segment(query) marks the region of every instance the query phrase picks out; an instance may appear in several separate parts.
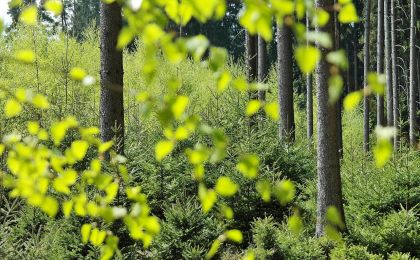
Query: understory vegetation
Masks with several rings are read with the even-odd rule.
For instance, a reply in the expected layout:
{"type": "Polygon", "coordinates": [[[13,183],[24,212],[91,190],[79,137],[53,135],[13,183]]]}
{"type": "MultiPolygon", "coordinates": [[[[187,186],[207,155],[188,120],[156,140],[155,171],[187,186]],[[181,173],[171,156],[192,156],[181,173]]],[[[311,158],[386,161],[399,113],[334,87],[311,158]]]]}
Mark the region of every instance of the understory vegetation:
{"type": "MultiPolygon", "coordinates": [[[[177,94],[187,93],[191,101],[188,112],[200,115],[202,121],[216,128],[222,128],[229,140],[226,159],[216,164],[206,164],[206,185],[212,188],[220,176],[227,176],[241,187],[233,197],[221,198],[222,202],[208,214],[203,213],[197,194],[197,184],[191,176],[193,172],[183,151],[191,144],[211,142],[201,135],[193,135],[159,163],[155,158],[155,144],[163,138],[157,116],[143,117],[149,110],[136,101],[136,94],[145,90],[163,99],[167,89],[163,86],[150,88],[140,73],[144,61],[145,51],[141,42],[137,41],[124,54],[124,97],[127,167],[130,186],[140,186],[146,196],[152,213],[161,220],[160,231],[149,248],[144,249],[141,243],[130,238],[119,220],[109,225],[93,219],[99,225],[107,225],[120,239],[117,259],[203,259],[214,241],[225,230],[233,228],[243,231],[242,244],[228,243],[219,249],[216,259],[239,259],[252,249],[258,259],[418,259],[420,255],[420,154],[403,146],[384,167],[378,169],[373,158],[363,152],[363,112],[360,107],[343,115],[343,157],[341,161],[345,215],[347,230],[342,233],[342,238],[314,238],[316,218],[316,146],[306,138],[306,120],[304,94],[295,96],[296,143],[291,145],[279,141],[277,124],[260,115],[257,128],[250,128],[249,119],[244,113],[248,100],[248,94],[229,89],[221,94],[215,90],[216,80],[208,67],[188,59],[174,66],[162,57],[158,60],[156,82],[166,82],[172,77],[182,78],[182,85],[177,94]],[[264,202],[254,186],[260,179],[268,179],[273,185],[278,181],[286,179],[293,181],[297,190],[293,203],[282,205],[275,199],[264,202]],[[238,156],[245,153],[255,153],[261,157],[260,174],[256,179],[251,180],[234,170],[238,156]],[[297,212],[303,220],[303,229],[298,233],[292,231],[287,219],[297,212]],[[227,209],[223,207],[224,202],[234,209],[234,216],[225,219],[227,209]]],[[[8,119],[1,113],[1,134],[24,130],[27,119],[35,119],[45,126],[68,115],[74,115],[83,126],[99,125],[99,36],[94,28],[85,31],[83,42],[62,34],[54,34],[42,26],[34,27],[19,27],[8,37],[0,37],[0,85],[14,91],[24,86],[39,92],[48,97],[52,107],[44,112],[28,110],[18,118],[8,119]],[[68,79],[68,70],[73,67],[83,67],[96,81],[88,87],[68,79]],[[25,65],[14,60],[11,55],[16,49],[35,49],[38,58],[34,64],[25,65]]],[[[101,255],[98,248],[82,242],[80,235],[81,219],[72,215],[68,218],[59,213],[52,219],[40,210],[26,204],[20,198],[10,198],[7,190],[0,185],[0,259],[96,259],[101,255]]],[[[277,101],[277,75],[273,64],[268,77],[267,101],[277,101]]],[[[244,60],[228,61],[227,69],[234,77],[245,76],[244,60]]],[[[82,171],[95,155],[88,151],[86,158],[75,166],[82,171]]],[[[67,147],[78,137],[70,132],[60,147],[67,147]]],[[[304,78],[295,78],[294,87],[305,85],[304,78]]],[[[5,155],[1,156],[2,170],[6,167],[5,155]]]]}

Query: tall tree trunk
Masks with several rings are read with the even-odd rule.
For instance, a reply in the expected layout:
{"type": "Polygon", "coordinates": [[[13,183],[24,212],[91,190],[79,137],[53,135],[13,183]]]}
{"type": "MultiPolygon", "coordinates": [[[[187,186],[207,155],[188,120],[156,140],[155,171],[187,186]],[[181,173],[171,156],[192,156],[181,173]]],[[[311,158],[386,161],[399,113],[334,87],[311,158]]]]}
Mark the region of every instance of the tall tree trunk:
{"type": "MultiPolygon", "coordinates": [[[[313,85],[312,74],[310,73],[306,75],[307,99],[307,137],[310,143],[312,142],[313,134],[313,85]]],[[[308,33],[310,29],[310,18],[307,12],[306,23],[306,29],[308,33]]],[[[307,42],[308,46],[309,42],[307,42]]]]}
{"type": "MultiPolygon", "coordinates": [[[[343,158],[343,145],[342,124],[342,113],[343,97],[343,93],[339,98],[337,102],[338,113],[337,114],[338,135],[338,149],[340,157],[341,158],[343,158]]],[[[339,50],[340,48],[340,25],[338,21],[338,13],[334,11],[334,46],[335,50],[339,50]]],[[[337,0],[334,0],[334,5],[338,5],[337,0]]]]}
{"type": "MultiPolygon", "coordinates": [[[[246,32],[245,44],[246,54],[247,77],[248,82],[251,83],[256,81],[258,77],[258,37],[254,35],[250,35],[249,32],[246,32]]],[[[250,100],[254,100],[258,99],[258,92],[256,91],[250,91],[249,94],[249,98],[250,100]]],[[[250,129],[251,131],[252,129],[256,123],[256,115],[252,116],[249,123],[250,129]]]]}
{"type": "MultiPolygon", "coordinates": [[[[268,72],[268,59],[267,48],[267,44],[264,39],[260,36],[258,36],[258,81],[261,83],[266,83],[267,76],[268,72]]],[[[265,101],[266,99],[266,90],[260,90],[258,94],[259,96],[259,100],[261,101],[265,101]]]]}
{"type": "Polygon", "coordinates": [[[396,47],[396,43],[395,12],[395,0],[391,0],[390,10],[391,14],[391,51],[392,73],[392,79],[393,101],[392,99],[393,105],[393,116],[395,132],[394,141],[394,147],[396,150],[399,146],[400,138],[400,122],[399,99],[399,91],[397,79],[397,68],[396,47]]]}
{"type": "MultiPolygon", "coordinates": [[[[326,217],[326,212],[329,207],[335,207],[341,214],[342,219],[344,220],[344,214],[342,196],[342,188],[340,172],[339,154],[338,149],[338,128],[337,115],[339,112],[337,104],[331,104],[329,101],[329,88],[328,81],[332,65],[326,62],[325,57],[327,50],[322,48],[323,58],[318,65],[317,72],[317,83],[318,89],[317,93],[318,101],[318,133],[317,156],[317,171],[318,175],[317,188],[317,210],[316,233],[317,237],[325,235],[326,217]]],[[[331,19],[323,28],[317,28],[317,31],[322,31],[333,35],[335,30],[335,22],[331,19]]],[[[316,8],[328,8],[334,5],[334,0],[316,0],[316,8]]]]}
{"type": "Polygon", "coordinates": [[[101,59],[100,80],[101,86],[100,111],[101,139],[105,142],[113,139],[116,140],[116,151],[120,154],[124,154],[124,118],[123,95],[123,60],[122,51],[116,49],[118,36],[122,26],[122,17],[120,5],[116,3],[108,4],[101,2],[100,7],[100,53],[101,59]]]}
{"type": "MultiPolygon", "coordinates": [[[[367,76],[369,72],[370,54],[369,40],[370,30],[370,20],[371,4],[371,0],[366,0],[365,12],[364,45],[364,88],[366,89],[368,85],[367,82],[367,76]]],[[[369,151],[369,136],[370,132],[369,119],[369,98],[367,94],[364,97],[364,150],[365,152],[369,151]]]]}
{"type": "Polygon", "coordinates": [[[285,141],[293,142],[295,138],[295,125],[294,118],[293,95],[293,65],[292,32],[291,28],[286,25],[279,26],[278,24],[277,29],[278,62],[279,90],[280,115],[279,130],[280,138],[285,141]]]}
{"type": "MultiPolygon", "coordinates": [[[[384,72],[384,0],[378,0],[378,13],[377,18],[378,22],[377,25],[377,73],[379,74],[383,74],[384,72]]],[[[385,125],[384,106],[384,99],[383,95],[377,95],[377,125],[385,125]]]]}
{"type": "Polygon", "coordinates": [[[357,44],[355,42],[354,47],[354,65],[354,72],[353,70],[354,76],[354,83],[353,90],[359,90],[359,81],[358,76],[359,78],[358,71],[358,58],[357,54],[358,54],[357,48],[357,44]]]}
{"type": "Polygon", "coordinates": [[[392,76],[392,69],[391,46],[391,42],[390,19],[390,5],[389,0],[384,0],[384,13],[385,47],[385,53],[386,75],[386,83],[387,117],[387,126],[394,126],[393,103],[393,99],[392,76]]]}
{"type": "Polygon", "coordinates": [[[418,133],[417,124],[417,120],[416,116],[417,108],[417,95],[416,72],[416,52],[416,27],[417,23],[416,14],[416,0],[411,0],[410,5],[411,14],[410,31],[410,74],[409,101],[409,133],[410,145],[414,147],[417,143],[417,131],[418,133]]]}

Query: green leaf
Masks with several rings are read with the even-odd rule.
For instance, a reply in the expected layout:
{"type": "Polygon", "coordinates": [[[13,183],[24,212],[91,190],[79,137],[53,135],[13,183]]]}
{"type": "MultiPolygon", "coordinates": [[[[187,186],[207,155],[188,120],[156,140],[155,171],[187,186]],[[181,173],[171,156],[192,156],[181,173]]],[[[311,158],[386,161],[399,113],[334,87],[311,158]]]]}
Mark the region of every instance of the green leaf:
{"type": "Polygon", "coordinates": [[[62,3],[58,0],[47,0],[44,4],[45,9],[51,12],[56,16],[58,16],[62,13],[63,9],[63,7],[62,3]]]}
{"type": "Polygon", "coordinates": [[[271,198],[271,184],[268,179],[264,179],[257,182],[256,187],[257,190],[260,195],[265,202],[269,202],[271,198]]]}
{"type": "Polygon", "coordinates": [[[341,228],[344,228],[344,222],[342,221],[342,217],[340,213],[336,207],[331,206],[327,208],[326,217],[327,221],[331,224],[335,225],[341,228]]]}
{"type": "Polygon", "coordinates": [[[33,104],[35,108],[43,109],[47,109],[51,106],[50,105],[46,97],[42,95],[38,94],[37,94],[33,97],[32,101],[32,105],[33,104]]]}
{"type": "Polygon", "coordinates": [[[51,217],[53,217],[57,214],[59,207],[57,200],[51,197],[45,197],[42,203],[41,204],[41,209],[51,217]]]}
{"type": "Polygon", "coordinates": [[[199,197],[202,207],[203,211],[206,213],[210,211],[213,207],[215,203],[217,200],[217,195],[215,191],[213,190],[207,190],[207,188],[202,184],[200,184],[199,187],[199,197]]]}
{"type": "Polygon", "coordinates": [[[90,239],[91,243],[95,246],[97,246],[101,245],[104,241],[106,237],[106,232],[104,231],[100,231],[98,228],[94,228],[91,232],[90,239]]]}
{"type": "Polygon", "coordinates": [[[83,80],[87,75],[86,71],[83,69],[79,67],[75,67],[70,70],[70,77],[72,80],[79,81],[83,81],[83,80]]]}
{"type": "Polygon", "coordinates": [[[20,14],[19,19],[20,22],[27,25],[33,26],[37,24],[37,20],[38,12],[37,7],[33,5],[32,5],[24,8],[20,14]]]}
{"type": "Polygon", "coordinates": [[[289,228],[293,233],[297,235],[298,234],[302,231],[303,227],[303,222],[300,216],[296,213],[294,214],[288,218],[288,222],[287,223],[289,228]]]}
{"type": "Polygon", "coordinates": [[[66,218],[68,218],[70,216],[73,205],[74,204],[73,201],[67,201],[63,203],[62,208],[63,213],[66,218]]]}
{"type": "Polygon", "coordinates": [[[356,8],[353,3],[348,3],[341,8],[338,15],[338,19],[340,23],[356,23],[359,21],[359,17],[358,17],[356,8]]]}
{"type": "Polygon", "coordinates": [[[218,93],[221,93],[225,91],[229,85],[232,80],[232,77],[229,71],[224,71],[219,75],[217,85],[217,89],[218,93]]]}
{"type": "Polygon", "coordinates": [[[269,117],[270,118],[275,122],[276,122],[280,119],[279,104],[276,102],[269,102],[271,103],[267,103],[264,107],[265,112],[269,117]]]}
{"type": "Polygon", "coordinates": [[[313,72],[321,58],[321,52],[316,47],[310,46],[300,46],[295,49],[295,57],[299,67],[303,73],[304,73],[308,74],[313,72]]]}
{"type": "Polygon", "coordinates": [[[23,110],[22,106],[17,100],[13,99],[8,99],[5,105],[4,111],[7,118],[10,118],[18,116],[22,111],[23,110]]]}
{"type": "Polygon", "coordinates": [[[89,146],[88,142],[80,140],[76,140],[78,141],[74,141],[71,145],[71,150],[74,157],[78,160],[82,160],[85,156],[89,147],[89,146]]]}
{"type": "Polygon", "coordinates": [[[257,177],[260,163],[260,160],[258,156],[254,154],[243,154],[239,159],[239,161],[236,167],[236,169],[246,177],[252,179],[257,177]]]}
{"type": "Polygon", "coordinates": [[[258,100],[252,100],[248,102],[246,109],[246,115],[248,116],[252,116],[256,114],[258,112],[262,105],[260,101],[258,100]]]}
{"type": "Polygon", "coordinates": [[[224,176],[220,177],[219,177],[216,183],[215,189],[218,194],[225,197],[230,197],[234,195],[238,190],[239,186],[235,183],[228,177],[224,176]]]}
{"type": "Polygon", "coordinates": [[[349,65],[347,55],[345,51],[341,49],[341,50],[330,52],[327,54],[326,59],[328,62],[337,66],[343,70],[347,70],[349,65]]]}
{"type": "Polygon", "coordinates": [[[205,258],[205,259],[209,259],[213,258],[213,257],[217,252],[220,247],[221,243],[219,239],[216,239],[212,244],[210,249],[205,258]]]}
{"type": "Polygon", "coordinates": [[[194,59],[196,62],[200,61],[210,44],[210,43],[206,37],[202,35],[198,35],[189,39],[186,44],[187,46],[187,48],[192,55],[194,59]]]}
{"type": "Polygon", "coordinates": [[[28,49],[20,49],[22,50],[17,50],[14,55],[15,59],[20,62],[27,64],[31,64],[31,63],[35,62],[36,56],[35,58],[35,54],[32,50],[28,49]]]}
{"type": "Polygon", "coordinates": [[[329,86],[328,90],[329,94],[329,102],[330,104],[334,104],[337,102],[341,95],[343,90],[344,82],[342,77],[338,74],[334,74],[329,77],[328,82],[329,86]]]}
{"type": "Polygon", "coordinates": [[[321,27],[325,26],[328,22],[330,18],[330,15],[327,11],[323,10],[325,9],[317,8],[312,19],[312,25],[315,27],[321,27]]]}
{"type": "Polygon", "coordinates": [[[276,186],[274,188],[274,193],[279,201],[282,205],[285,205],[293,200],[294,196],[295,198],[296,189],[293,183],[289,180],[284,180],[276,184],[276,186]]]}
{"type": "Polygon", "coordinates": [[[186,96],[177,96],[177,97],[174,103],[172,104],[171,109],[174,116],[177,120],[181,119],[181,118],[185,111],[189,103],[189,98],[186,96]]]}
{"type": "Polygon", "coordinates": [[[209,66],[213,71],[217,71],[222,68],[222,67],[226,62],[228,54],[227,53],[226,49],[216,47],[212,47],[210,50],[209,66]]]}
{"type": "Polygon", "coordinates": [[[134,40],[135,34],[130,27],[123,27],[123,29],[121,29],[118,38],[117,45],[117,49],[121,50],[123,49],[134,40]]]}
{"type": "Polygon", "coordinates": [[[357,91],[349,94],[344,98],[343,104],[345,111],[351,111],[355,109],[359,104],[363,96],[363,94],[361,91],[357,91]]]}
{"type": "Polygon", "coordinates": [[[229,230],[225,232],[226,237],[231,241],[238,243],[242,243],[243,239],[243,236],[241,231],[236,229],[232,229],[234,230],[229,230]]]}
{"type": "Polygon", "coordinates": [[[376,74],[378,73],[370,72],[372,73],[368,73],[367,81],[368,85],[373,92],[379,95],[383,95],[385,91],[385,87],[386,81],[385,75],[381,74],[376,74]]]}
{"type": "Polygon", "coordinates": [[[332,47],[332,43],[331,36],[329,33],[317,31],[308,31],[310,32],[306,32],[305,35],[306,40],[315,44],[315,43],[325,48],[329,48],[328,49],[332,47]]]}
{"type": "Polygon", "coordinates": [[[375,162],[377,167],[380,168],[384,167],[387,162],[391,159],[393,150],[393,146],[391,142],[389,140],[383,139],[379,139],[373,149],[374,159],[375,157],[375,162]]]}
{"type": "Polygon", "coordinates": [[[88,241],[90,236],[90,234],[92,228],[91,224],[83,224],[81,228],[82,241],[85,245],[88,241]]]}
{"type": "Polygon", "coordinates": [[[169,140],[164,140],[166,141],[161,141],[158,143],[157,144],[155,148],[155,156],[158,161],[162,161],[165,157],[171,153],[174,148],[174,144],[173,142],[169,140]]]}

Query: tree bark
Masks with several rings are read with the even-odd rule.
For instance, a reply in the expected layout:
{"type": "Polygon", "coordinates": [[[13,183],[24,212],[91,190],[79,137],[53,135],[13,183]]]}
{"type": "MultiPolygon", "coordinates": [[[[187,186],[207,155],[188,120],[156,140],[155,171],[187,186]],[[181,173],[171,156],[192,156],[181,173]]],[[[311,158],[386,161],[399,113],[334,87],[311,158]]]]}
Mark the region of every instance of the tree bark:
{"type": "Polygon", "coordinates": [[[295,125],[294,118],[293,95],[293,62],[292,33],[291,28],[285,25],[279,26],[278,24],[277,29],[278,62],[279,90],[280,116],[279,129],[280,139],[289,142],[293,142],[295,139],[295,125]]]}
{"type": "Polygon", "coordinates": [[[410,5],[411,14],[410,29],[410,77],[409,81],[410,85],[409,90],[409,136],[410,145],[413,147],[417,145],[417,120],[416,116],[417,108],[417,95],[416,72],[416,45],[416,27],[417,23],[416,16],[416,0],[411,0],[410,5]]]}
{"type": "Polygon", "coordinates": [[[120,5],[116,3],[108,4],[101,2],[100,7],[100,56],[101,61],[100,78],[101,87],[100,104],[100,116],[101,138],[104,142],[112,140],[116,140],[116,152],[120,154],[124,154],[124,118],[123,95],[123,60],[122,51],[116,49],[118,36],[122,26],[122,17],[120,5]]]}
{"type": "MultiPolygon", "coordinates": [[[[317,187],[318,191],[317,196],[317,211],[316,236],[323,236],[325,233],[325,227],[327,223],[326,216],[327,209],[334,206],[341,214],[344,223],[344,215],[342,195],[339,157],[338,146],[338,128],[337,115],[339,112],[337,104],[331,104],[329,101],[328,80],[332,65],[326,62],[325,57],[327,50],[320,47],[323,54],[323,58],[318,65],[317,72],[317,83],[318,89],[317,93],[318,101],[318,134],[317,157],[317,170],[318,176],[317,187]]],[[[332,35],[334,34],[335,24],[332,18],[325,26],[316,30],[326,32],[332,35]]],[[[333,6],[334,0],[316,0],[316,8],[325,8],[333,6]]]]}
{"type": "MultiPolygon", "coordinates": [[[[370,30],[370,18],[371,4],[371,0],[366,0],[365,12],[364,45],[364,87],[366,90],[368,86],[367,81],[367,77],[369,72],[370,54],[369,40],[370,30]]],[[[370,115],[369,106],[369,99],[368,95],[364,95],[364,151],[366,152],[370,150],[369,139],[370,130],[369,121],[369,113],[370,115]]]]}
{"type": "Polygon", "coordinates": [[[394,126],[393,103],[393,99],[392,76],[392,72],[391,43],[390,20],[390,9],[389,0],[384,0],[384,13],[385,47],[385,61],[386,67],[386,87],[387,121],[387,126],[394,126]]]}
{"type": "MultiPolygon", "coordinates": [[[[264,39],[260,36],[258,36],[258,81],[261,83],[266,83],[266,81],[268,73],[268,59],[267,48],[267,44],[264,39]]],[[[261,90],[258,92],[259,100],[261,101],[265,101],[266,99],[266,90],[261,90]]]]}
{"type": "MultiPolygon", "coordinates": [[[[377,73],[379,74],[383,74],[384,72],[384,0],[378,0],[378,10],[377,21],[378,19],[377,28],[377,73]]],[[[385,124],[384,107],[384,99],[383,95],[377,95],[377,125],[381,125],[384,126],[385,124]]]]}
{"type": "Polygon", "coordinates": [[[392,72],[392,78],[393,100],[393,116],[395,132],[394,139],[394,147],[396,150],[399,146],[400,138],[400,125],[399,96],[399,91],[397,79],[397,68],[396,47],[396,43],[395,12],[395,0],[391,0],[390,10],[391,12],[391,50],[392,72]]]}
{"type": "MultiPolygon", "coordinates": [[[[310,143],[312,142],[313,134],[313,85],[312,74],[310,73],[306,75],[307,99],[307,137],[310,143]]],[[[307,13],[306,22],[306,27],[307,33],[310,29],[310,19],[308,14],[307,13]]],[[[308,45],[309,43],[310,42],[305,43],[308,45]]]]}

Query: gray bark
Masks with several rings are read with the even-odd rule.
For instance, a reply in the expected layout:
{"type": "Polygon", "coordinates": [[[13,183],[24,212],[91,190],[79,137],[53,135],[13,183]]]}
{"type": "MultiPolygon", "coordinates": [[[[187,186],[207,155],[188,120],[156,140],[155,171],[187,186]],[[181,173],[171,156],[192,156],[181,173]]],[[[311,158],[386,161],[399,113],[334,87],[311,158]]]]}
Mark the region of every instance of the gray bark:
{"type": "Polygon", "coordinates": [[[280,114],[279,131],[280,138],[285,141],[293,142],[295,138],[295,125],[294,118],[293,95],[293,60],[292,35],[292,31],[287,25],[279,26],[278,24],[277,29],[278,65],[279,91],[280,114]]]}
{"type": "MultiPolygon", "coordinates": [[[[258,36],[258,81],[261,83],[266,83],[267,76],[268,72],[268,60],[267,45],[264,39],[260,36],[258,36]]],[[[266,100],[266,90],[260,90],[258,94],[259,98],[259,100],[264,101],[266,100]]]]}
{"type": "Polygon", "coordinates": [[[415,0],[411,0],[410,5],[411,14],[410,29],[410,77],[409,81],[410,85],[409,90],[409,133],[410,145],[414,147],[417,143],[417,131],[418,133],[417,124],[417,120],[416,116],[417,108],[417,95],[416,72],[416,63],[417,65],[416,58],[417,54],[415,44],[416,46],[416,1],[415,0]]]}
{"type": "MultiPolygon", "coordinates": [[[[317,83],[318,89],[317,93],[318,101],[318,134],[317,157],[317,172],[318,176],[317,187],[317,209],[316,236],[322,236],[325,234],[326,218],[326,212],[329,207],[334,207],[340,212],[344,223],[344,214],[342,197],[340,169],[338,146],[338,132],[339,128],[337,120],[337,115],[339,112],[337,104],[330,104],[329,100],[328,81],[331,65],[323,58],[318,65],[317,72],[317,83]]],[[[335,24],[332,18],[325,27],[316,29],[322,31],[329,33],[330,35],[334,34],[335,24]]],[[[333,6],[334,0],[316,0],[316,7],[323,8],[333,6]]],[[[327,52],[326,49],[321,48],[324,58],[327,52]]]]}
{"type": "MultiPolygon", "coordinates": [[[[377,25],[377,73],[379,74],[383,74],[384,72],[384,0],[378,0],[378,13],[377,18],[378,22],[377,25]]],[[[377,125],[385,125],[384,106],[384,99],[383,95],[377,95],[377,125]]]]}
{"type": "Polygon", "coordinates": [[[353,70],[354,76],[354,83],[353,90],[359,90],[359,83],[358,76],[359,78],[358,71],[358,65],[357,48],[357,44],[354,44],[354,72],[353,70]]]}
{"type": "Polygon", "coordinates": [[[400,138],[399,128],[400,130],[400,125],[399,96],[399,91],[397,79],[397,68],[396,47],[396,43],[395,12],[395,0],[391,0],[390,11],[391,9],[391,50],[392,72],[392,78],[393,100],[393,115],[395,132],[394,141],[394,146],[396,150],[399,146],[400,138]]]}
{"type": "MultiPolygon", "coordinates": [[[[369,65],[370,61],[369,57],[370,53],[369,41],[370,29],[370,18],[371,4],[371,0],[366,0],[365,13],[365,17],[364,40],[364,88],[367,88],[367,76],[369,72],[369,65]]],[[[369,151],[369,136],[370,132],[369,119],[369,99],[368,95],[365,95],[364,98],[364,150],[365,152],[369,151]]]]}
{"type": "Polygon", "coordinates": [[[116,3],[108,4],[101,2],[100,7],[100,58],[101,62],[100,77],[101,88],[100,103],[100,115],[101,137],[102,141],[116,140],[116,152],[123,155],[124,149],[124,118],[123,95],[123,60],[122,51],[117,50],[116,47],[119,33],[122,26],[122,17],[120,5],[116,3]]]}
{"type": "MultiPolygon", "coordinates": [[[[307,96],[307,137],[310,142],[312,141],[313,135],[313,83],[312,74],[307,74],[306,78],[307,96]]],[[[307,15],[306,20],[306,28],[308,32],[310,29],[310,20],[309,15],[307,15]]]]}
{"type": "Polygon", "coordinates": [[[392,76],[392,69],[391,46],[391,40],[390,17],[390,9],[389,0],[385,0],[384,7],[384,17],[385,43],[385,47],[386,81],[386,87],[387,121],[387,126],[394,126],[393,103],[393,99],[392,76]]]}

